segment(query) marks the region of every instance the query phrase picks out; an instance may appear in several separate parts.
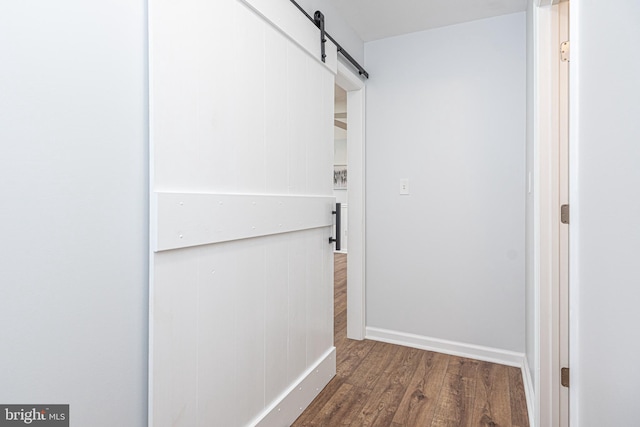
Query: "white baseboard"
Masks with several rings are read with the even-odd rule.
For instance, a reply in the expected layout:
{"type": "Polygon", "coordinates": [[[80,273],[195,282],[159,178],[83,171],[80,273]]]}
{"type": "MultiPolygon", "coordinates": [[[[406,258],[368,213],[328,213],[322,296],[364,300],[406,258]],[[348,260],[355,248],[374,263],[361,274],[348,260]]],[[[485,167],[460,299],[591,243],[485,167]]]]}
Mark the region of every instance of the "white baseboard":
{"type": "Polygon", "coordinates": [[[475,345],[445,340],[407,333],[371,327],[366,327],[366,339],[379,341],[447,354],[511,366],[522,368],[525,354],[510,351],[475,345]]]}
{"type": "Polygon", "coordinates": [[[277,399],[258,416],[250,425],[258,427],[279,427],[291,425],[336,374],[336,350],[333,346],[313,365],[302,375],[277,399]]]}
{"type": "Polygon", "coordinates": [[[531,373],[526,355],[525,355],[522,368],[523,382],[527,405],[529,421],[530,426],[534,427],[538,425],[538,423],[535,411],[535,404],[536,398],[531,373]]]}

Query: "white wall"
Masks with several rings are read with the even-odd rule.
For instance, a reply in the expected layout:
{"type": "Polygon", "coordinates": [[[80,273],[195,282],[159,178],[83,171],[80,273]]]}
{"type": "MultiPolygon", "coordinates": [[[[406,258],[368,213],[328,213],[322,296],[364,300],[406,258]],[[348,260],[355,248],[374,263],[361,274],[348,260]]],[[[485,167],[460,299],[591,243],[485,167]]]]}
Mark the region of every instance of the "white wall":
{"type": "MultiPolygon", "coordinates": [[[[533,184],[535,179],[534,170],[534,86],[534,7],[533,0],[529,0],[526,15],[527,30],[526,34],[527,52],[526,63],[527,74],[526,123],[526,174],[525,225],[525,352],[527,359],[529,372],[534,373],[536,369],[537,352],[536,341],[536,289],[534,227],[534,197],[533,184]]],[[[532,386],[536,389],[535,380],[536,376],[532,375],[532,386]]]]}
{"type": "Polygon", "coordinates": [[[622,426],[637,425],[640,375],[637,360],[640,349],[638,336],[640,289],[638,285],[640,278],[640,199],[637,194],[640,183],[640,127],[637,120],[640,115],[640,58],[637,54],[637,42],[640,38],[640,27],[636,24],[640,13],[640,4],[635,0],[618,0],[606,2],[576,2],[571,4],[571,106],[571,231],[571,382],[572,425],[584,427],[609,425],[622,426]]]}
{"type": "Polygon", "coordinates": [[[146,426],[147,376],[147,199],[146,14],[144,1],[115,0],[107,2],[50,1],[37,0],[26,2],[0,2],[0,191],[2,198],[0,213],[0,325],[0,403],[70,403],[71,426],[146,426]]]}
{"type": "Polygon", "coordinates": [[[524,233],[525,227],[525,122],[526,71],[525,12],[366,43],[365,47],[366,67],[371,74],[367,92],[367,326],[524,353],[525,307],[524,233]],[[410,196],[399,196],[399,181],[402,177],[410,179],[410,196]]]}
{"type": "Polygon", "coordinates": [[[334,164],[339,165],[347,165],[347,141],[345,137],[340,139],[334,139],[334,164]]]}

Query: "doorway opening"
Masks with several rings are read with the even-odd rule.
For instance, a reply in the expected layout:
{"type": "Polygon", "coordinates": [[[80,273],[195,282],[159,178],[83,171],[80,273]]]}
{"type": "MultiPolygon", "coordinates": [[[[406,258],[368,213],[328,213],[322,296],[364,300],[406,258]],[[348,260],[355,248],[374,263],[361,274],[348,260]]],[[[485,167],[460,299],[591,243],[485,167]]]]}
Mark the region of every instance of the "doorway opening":
{"type": "Polygon", "coordinates": [[[345,347],[347,318],[346,314],[347,310],[347,279],[346,275],[347,267],[348,229],[348,191],[347,122],[347,92],[338,85],[334,85],[334,164],[333,193],[336,203],[336,209],[340,209],[341,219],[341,229],[334,229],[334,236],[340,235],[340,247],[334,251],[334,344],[338,350],[345,347]]]}
{"type": "Polygon", "coordinates": [[[334,188],[335,197],[345,198],[342,210],[342,221],[344,225],[342,233],[342,249],[349,252],[346,261],[346,319],[347,338],[361,340],[365,338],[365,170],[364,166],[365,150],[364,140],[365,110],[365,84],[358,75],[339,62],[336,78],[336,96],[341,97],[345,96],[344,105],[335,111],[341,116],[335,118],[342,133],[336,131],[336,135],[346,136],[336,149],[338,155],[336,159],[341,162],[337,167],[343,164],[345,168],[344,181],[340,184],[345,188],[334,188]]]}
{"type": "Polygon", "coordinates": [[[340,249],[335,251],[346,255],[348,246],[348,180],[347,131],[348,127],[347,120],[347,92],[339,86],[335,84],[334,97],[334,169],[333,194],[336,199],[336,203],[339,203],[341,207],[341,227],[340,232],[341,236],[340,249]]]}

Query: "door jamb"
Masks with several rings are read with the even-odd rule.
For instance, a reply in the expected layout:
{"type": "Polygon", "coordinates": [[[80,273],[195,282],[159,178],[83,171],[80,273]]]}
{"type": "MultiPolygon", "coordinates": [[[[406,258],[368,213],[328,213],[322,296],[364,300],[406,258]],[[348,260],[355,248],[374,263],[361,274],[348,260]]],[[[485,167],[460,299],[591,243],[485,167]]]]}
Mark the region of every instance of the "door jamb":
{"type": "MultiPolygon", "coordinates": [[[[560,216],[556,214],[555,219],[558,229],[558,269],[559,281],[558,292],[555,294],[558,300],[558,345],[559,357],[558,372],[562,368],[569,368],[569,303],[568,299],[569,273],[569,229],[570,225],[561,223],[560,216]]],[[[557,210],[560,211],[560,206],[565,204],[569,205],[569,160],[568,156],[569,130],[569,62],[563,62],[556,51],[556,58],[558,66],[558,116],[559,125],[558,166],[558,203],[557,210]]],[[[561,385],[560,381],[555,385],[559,388],[558,395],[559,427],[569,427],[569,389],[561,385]]],[[[558,4],[559,44],[569,40],[569,1],[565,1],[558,4]]]]}
{"type": "Polygon", "coordinates": [[[349,245],[347,261],[347,337],[351,339],[362,340],[365,335],[366,317],[365,308],[365,203],[365,83],[354,72],[338,61],[336,84],[347,91],[347,152],[349,173],[348,202],[348,239],[349,245]]]}
{"type": "Polygon", "coordinates": [[[560,86],[559,48],[561,40],[560,16],[558,2],[554,1],[534,7],[535,68],[534,132],[535,148],[534,160],[536,177],[534,185],[535,203],[534,212],[534,231],[536,320],[535,333],[536,346],[534,368],[536,379],[536,405],[534,425],[555,427],[566,425],[561,420],[562,415],[567,415],[560,408],[561,401],[560,376],[560,340],[567,337],[560,333],[561,315],[567,314],[559,306],[565,302],[560,293],[560,205],[565,202],[566,192],[561,194],[560,187],[561,161],[567,161],[566,157],[560,155],[559,144],[562,127],[558,119],[560,86]]]}

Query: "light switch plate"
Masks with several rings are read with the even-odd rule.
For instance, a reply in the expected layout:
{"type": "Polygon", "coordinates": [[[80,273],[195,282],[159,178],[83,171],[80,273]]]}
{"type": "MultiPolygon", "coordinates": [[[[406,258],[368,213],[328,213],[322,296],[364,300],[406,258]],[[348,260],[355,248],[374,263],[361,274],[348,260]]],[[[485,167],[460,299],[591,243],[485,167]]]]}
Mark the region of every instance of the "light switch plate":
{"type": "Polygon", "coordinates": [[[400,179],[400,194],[403,195],[409,195],[409,179],[400,179]]]}

